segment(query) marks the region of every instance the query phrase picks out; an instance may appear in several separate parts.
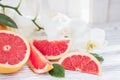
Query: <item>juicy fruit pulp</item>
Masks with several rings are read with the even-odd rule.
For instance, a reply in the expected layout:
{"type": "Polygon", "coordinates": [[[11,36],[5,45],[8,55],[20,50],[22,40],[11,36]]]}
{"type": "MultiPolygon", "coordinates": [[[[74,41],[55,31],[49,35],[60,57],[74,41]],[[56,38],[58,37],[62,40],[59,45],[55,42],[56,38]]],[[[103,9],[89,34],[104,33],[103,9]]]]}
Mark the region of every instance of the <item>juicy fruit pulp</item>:
{"type": "Polygon", "coordinates": [[[30,45],[31,49],[30,54],[29,63],[32,70],[37,73],[44,73],[50,71],[53,67],[51,63],[40,53],[42,52],[40,52],[34,47],[33,42],[35,41],[30,41],[30,45]]]}
{"type": "Polygon", "coordinates": [[[14,72],[20,69],[27,61],[29,57],[29,52],[30,54],[29,50],[29,46],[27,42],[22,38],[18,35],[14,33],[12,33],[9,31],[0,31],[0,73],[9,73],[14,72]]]}
{"type": "Polygon", "coordinates": [[[35,40],[33,43],[34,46],[45,56],[46,56],[46,58],[50,60],[54,60],[58,59],[64,55],[68,50],[69,48],[70,40],[56,40],[52,41],[44,40],[35,40]]]}
{"type": "Polygon", "coordinates": [[[100,64],[97,60],[96,58],[95,58],[91,55],[87,53],[82,53],[79,52],[75,53],[71,53],[61,58],[59,62],[60,62],[60,63],[65,69],[69,70],[78,71],[76,70],[81,71],[87,73],[98,75],[101,75],[101,71],[100,64]]]}
{"type": "Polygon", "coordinates": [[[20,61],[24,59],[26,52],[27,47],[26,46],[22,39],[21,39],[17,36],[11,35],[13,34],[0,33],[0,44],[1,42],[0,49],[0,63],[2,64],[6,64],[6,63],[10,65],[18,64],[20,61]]]}

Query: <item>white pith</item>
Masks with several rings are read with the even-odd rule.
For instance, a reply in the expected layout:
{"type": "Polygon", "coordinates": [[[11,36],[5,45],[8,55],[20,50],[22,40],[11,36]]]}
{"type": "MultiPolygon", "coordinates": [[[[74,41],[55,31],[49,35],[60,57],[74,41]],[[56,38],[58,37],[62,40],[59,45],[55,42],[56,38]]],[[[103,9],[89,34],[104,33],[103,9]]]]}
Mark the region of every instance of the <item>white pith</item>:
{"type": "Polygon", "coordinates": [[[3,48],[4,51],[8,51],[12,48],[11,47],[10,45],[7,45],[3,46],[3,48]]]}
{"type": "Polygon", "coordinates": [[[48,67],[49,68],[51,68],[50,71],[53,67],[52,64],[48,64],[48,62],[45,67],[41,69],[39,69],[33,68],[35,67],[31,64],[30,60],[29,63],[32,70],[36,73],[45,73],[49,71],[48,67]]]}
{"type": "MultiPolygon", "coordinates": [[[[42,58],[42,60],[46,62],[46,64],[45,67],[41,69],[35,69],[35,68],[29,59],[29,63],[31,68],[35,73],[45,73],[45,72],[48,72],[48,70],[51,70],[53,68],[52,64],[44,57],[44,55],[42,55],[42,53],[41,53],[34,47],[34,45],[33,45],[33,41],[30,41],[31,48],[34,49],[37,55],[39,56],[40,58],[42,58]],[[50,68],[50,69],[49,69],[50,68]]],[[[38,62],[38,63],[40,63],[38,62]]]]}

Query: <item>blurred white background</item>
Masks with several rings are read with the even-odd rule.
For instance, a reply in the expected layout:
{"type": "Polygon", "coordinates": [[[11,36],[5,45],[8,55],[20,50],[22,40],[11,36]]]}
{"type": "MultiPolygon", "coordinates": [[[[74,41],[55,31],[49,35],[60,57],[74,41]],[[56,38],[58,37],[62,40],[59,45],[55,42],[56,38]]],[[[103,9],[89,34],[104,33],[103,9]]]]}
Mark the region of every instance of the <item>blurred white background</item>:
{"type": "Polygon", "coordinates": [[[120,0],[48,0],[50,8],[56,11],[58,11],[68,14],[70,17],[79,18],[84,21],[90,23],[103,23],[107,22],[120,21],[120,9],[119,11],[120,7],[120,0]]]}
{"type": "MultiPolygon", "coordinates": [[[[67,15],[72,18],[76,18],[80,19],[85,22],[88,23],[96,24],[101,23],[111,22],[120,21],[120,9],[119,11],[120,7],[120,0],[38,0],[34,1],[30,0],[28,0],[27,1],[29,5],[29,2],[35,3],[33,2],[39,2],[40,14],[44,16],[44,14],[49,14],[50,11],[54,11],[63,13],[67,15]]],[[[19,0],[1,0],[1,3],[9,4],[15,6],[19,0]]],[[[26,0],[23,0],[23,2],[26,1],[26,0]]],[[[34,8],[30,9],[33,10],[33,9],[34,8]]],[[[24,12],[27,13],[29,12],[24,12]]]]}

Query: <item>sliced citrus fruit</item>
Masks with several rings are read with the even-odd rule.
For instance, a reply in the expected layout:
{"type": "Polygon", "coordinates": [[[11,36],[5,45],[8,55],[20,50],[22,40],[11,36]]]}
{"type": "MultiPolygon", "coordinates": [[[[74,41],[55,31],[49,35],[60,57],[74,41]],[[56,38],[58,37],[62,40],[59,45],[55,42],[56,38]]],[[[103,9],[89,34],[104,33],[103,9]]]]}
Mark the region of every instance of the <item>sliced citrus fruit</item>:
{"type": "Polygon", "coordinates": [[[10,73],[15,72],[21,69],[23,66],[27,61],[29,57],[30,53],[30,49],[29,44],[25,41],[27,40],[25,40],[20,36],[12,32],[8,31],[1,30],[0,33],[0,73],[10,73]]]}
{"type": "Polygon", "coordinates": [[[50,71],[52,68],[53,70],[53,67],[51,63],[46,59],[44,55],[42,55],[42,53],[37,50],[35,46],[34,48],[33,42],[35,41],[30,41],[30,48],[31,48],[29,60],[29,64],[32,70],[36,73],[44,73],[50,71]]]}
{"type": "Polygon", "coordinates": [[[69,53],[69,54],[62,57],[59,61],[60,64],[67,70],[80,71],[86,73],[94,74],[97,75],[101,75],[101,68],[100,63],[95,57],[88,53],[76,52],[72,53],[69,53]]]}
{"type": "Polygon", "coordinates": [[[50,60],[54,60],[58,59],[67,53],[69,49],[70,45],[70,40],[55,40],[51,41],[47,40],[35,40],[34,39],[33,44],[46,58],[50,60]]]}

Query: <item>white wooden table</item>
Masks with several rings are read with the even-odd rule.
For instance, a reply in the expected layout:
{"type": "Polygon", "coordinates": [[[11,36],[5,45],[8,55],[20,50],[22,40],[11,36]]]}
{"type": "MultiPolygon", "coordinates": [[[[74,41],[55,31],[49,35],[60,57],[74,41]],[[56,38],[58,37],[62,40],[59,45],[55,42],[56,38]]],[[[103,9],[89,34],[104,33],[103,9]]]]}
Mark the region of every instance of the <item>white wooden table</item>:
{"type": "MultiPolygon", "coordinates": [[[[101,54],[104,58],[105,59],[102,65],[103,71],[103,75],[101,76],[97,76],[84,73],[79,72],[67,71],[65,73],[65,78],[57,78],[53,77],[48,74],[36,74],[31,71],[26,64],[25,68],[24,66],[23,69],[16,73],[12,74],[8,74],[6,75],[0,74],[0,80],[120,80],[120,51],[115,51],[113,52],[103,53],[101,54]]],[[[106,37],[109,42],[108,46],[109,45],[120,45],[120,22],[115,22],[117,23],[112,23],[99,25],[95,25],[93,26],[98,27],[104,29],[106,32],[107,37],[106,35],[106,37]]]]}

